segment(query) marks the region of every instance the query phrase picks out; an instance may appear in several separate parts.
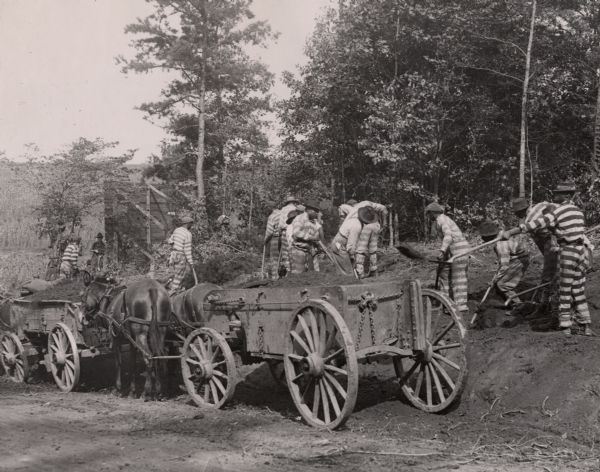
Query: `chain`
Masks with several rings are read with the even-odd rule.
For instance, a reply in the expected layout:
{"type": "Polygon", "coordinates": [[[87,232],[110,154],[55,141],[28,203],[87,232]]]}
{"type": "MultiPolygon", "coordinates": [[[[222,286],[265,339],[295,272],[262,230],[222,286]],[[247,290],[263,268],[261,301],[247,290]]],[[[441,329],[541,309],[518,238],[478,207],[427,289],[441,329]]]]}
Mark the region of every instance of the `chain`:
{"type": "Polygon", "coordinates": [[[375,345],[375,331],[373,315],[374,310],[377,308],[377,303],[374,296],[371,292],[366,292],[361,295],[361,300],[358,306],[361,316],[358,331],[356,347],[360,346],[360,342],[362,335],[363,325],[365,312],[367,312],[369,317],[369,321],[371,338],[372,345],[375,345]]]}
{"type": "Polygon", "coordinates": [[[259,352],[260,354],[264,354],[264,328],[261,326],[259,326],[258,329],[258,342],[259,352]]]}
{"type": "Polygon", "coordinates": [[[373,311],[370,306],[368,309],[370,324],[371,337],[372,345],[375,345],[375,332],[373,315],[373,311]]]}
{"type": "Polygon", "coordinates": [[[357,348],[359,348],[362,335],[363,326],[364,318],[364,310],[360,310],[361,314],[358,330],[356,345],[357,348]]]}

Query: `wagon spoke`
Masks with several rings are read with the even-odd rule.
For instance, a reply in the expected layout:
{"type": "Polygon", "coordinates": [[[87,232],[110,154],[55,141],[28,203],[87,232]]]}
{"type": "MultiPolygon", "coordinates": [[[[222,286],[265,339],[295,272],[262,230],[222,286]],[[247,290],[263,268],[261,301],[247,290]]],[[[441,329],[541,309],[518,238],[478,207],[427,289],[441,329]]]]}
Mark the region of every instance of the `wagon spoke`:
{"type": "Polygon", "coordinates": [[[426,387],[426,391],[427,405],[430,406],[432,405],[432,390],[431,379],[429,370],[425,364],[424,367],[425,373],[426,387]]]}
{"type": "Polygon", "coordinates": [[[214,404],[217,404],[219,402],[219,398],[217,389],[213,382],[211,382],[209,381],[208,383],[210,387],[214,402],[214,404]]]}
{"type": "Polygon", "coordinates": [[[226,360],[223,360],[212,364],[212,367],[215,368],[224,364],[226,364],[226,360]]]}
{"type": "Polygon", "coordinates": [[[455,390],[455,385],[452,379],[451,378],[442,366],[434,359],[432,359],[431,362],[432,366],[436,368],[442,376],[447,384],[450,388],[451,390],[455,390]]]}
{"type": "Polygon", "coordinates": [[[206,359],[208,358],[208,354],[206,349],[205,340],[200,336],[199,335],[196,339],[194,344],[197,345],[202,355],[202,359],[206,359]]]}
{"type": "Polygon", "coordinates": [[[414,361],[413,365],[412,365],[399,381],[399,385],[404,385],[414,372],[417,367],[419,366],[419,362],[415,361],[414,361]]]}
{"type": "Polygon", "coordinates": [[[313,400],[312,415],[316,418],[318,418],[318,415],[320,403],[320,388],[316,388],[314,389],[313,400]]]}
{"type": "Polygon", "coordinates": [[[69,366],[70,369],[74,371],[75,367],[74,363],[72,362],[74,361],[66,360],[66,365],[69,366]]]}
{"type": "Polygon", "coordinates": [[[321,378],[318,384],[318,385],[319,389],[320,387],[323,406],[324,414],[324,420],[326,424],[330,423],[331,420],[330,415],[329,403],[327,397],[326,391],[321,378]]]}
{"type": "MultiPolygon", "coordinates": [[[[312,334],[309,329],[307,324],[306,321],[302,315],[301,313],[297,318],[298,318],[299,323],[301,326],[304,333],[304,337],[308,343],[309,348],[310,346],[310,351],[305,351],[308,353],[314,352],[316,350],[315,348],[314,339],[312,334]]],[[[294,332],[298,334],[297,331],[292,331],[294,332]]]]}
{"type": "MultiPolygon", "coordinates": [[[[314,377],[310,377],[308,382],[307,383],[301,396],[303,402],[305,402],[304,399],[310,388],[310,387],[314,382],[314,377]]],[[[317,388],[317,387],[318,386],[314,387],[317,388]]]]}
{"type": "Polygon", "coordinates": [[[431,300],[428,298],[426,298],[425,303],[425,319],[426,323],[425,328],[425,338],[430,340],[432,331],[431,332],[432,324],[432,313],[431,300]]]}
{"type": "Polygon", "coordinates": [[[317,320],[315,315],[311,309],[307,308],[306,313],[308,314],[312,331],[314,344],[314,350],[319,353],[320,350],[320,332],[317,325],[317,320]]]}
{"type": "Polygon", "coordinates": [[[51,344],[50,347],[52,351],[56,352],[58,351],[58,347],[54,344],[51,344]]]}
{"type": "Polygon", "coordinates": [[[304,372],[301,372],[295,376],[292,380],[293,383],[297,382],[297,380],[305,376],[304,372]]]}
{"type": "Polygon", "coordinates": [[[290,333],[291,335],[298,344],[306,353],[306,354],[310,354],[312,352],[310,349],[295,330],[291,330],[290,333]]]}
{"type": "Polygon", "coordinates": [[[325,357],[324,360],[325,363],[331,360],[344,352],[344,348],[342,347],[325,357]]]}
{"type": "Polygon", "coordinates": [[[431,375],[433,379],[438,395],[439,400],[443,403],[444,402],[446,398],[443,392],[442,386],[440,382],[439,378],[435,371],[435,370],[432,365],[429,364],[428,367],[431,372],[431,375]]]}
{"type": "Polygon", "coordinates": [[[321,356],[325,355],[326,349],[327,325],[325,316],[320,310],[317,311],[319,330],[319,352],[321,356]]]}
{"type": "Polygon", "coordinates": [[[222,353],[221,348],[218,346],[217,345],[212,353],[211,362],[214,362],[215,358],[216,358],[218,353],[222,353]]]}
{"type": "Polygon", "coordinates": [[[337,334],[337,328],[335,325],[331,325],[331,330],[327,339],[326,344],[326,351],[329,350],[332,346],[337,334]]]}
{"type": "Polygon", "coordinates": [[[439,335],[438,334],[432,343],[434,345],[435,345],[446,335],[455,324],[455,320],[451,320],[449,324],[445,327],[439,335]]]}
{"type": "Polygon", "coordinates": [[[64,370],[66,373],[66,374],[68,385],[70,385],[73,383],[74,377],[73,371],[66,365],[65,364],[64,370]]]}
{"type": "Polygon", "coordinates": [[[203,360],[204,358],[196,346],[192,343],[191,342],[189,346],[199,360],[203,360]]]}
{"type": "Polygon", "coordinates": [[[214,369],[213,372],[213,374],[217,376],[227,380],[228,378],[228,376],[224,373],[219,370],[214,369]]]}
{"type": "Polygon", "coordinates": [[[203,397],[205,402],[208,403],[210,402],[209,393],[210,393],[210,389],[208,385],[209,384],[204,383],[203,386],[204,390],[203,397]]]}
{"type": "Polygon", "coordinates": [[[338,367],[334,366],[330,364],[325,364],[324,367],[326,369],[339,374],[346,376],[348,375],[348,372],[345,370],[338,367]]]}
{"type": "Polygon", "coordinates": [[[224,396],[226,394],[226,390],[222,383],[217,377],[214,377],[209,380],[214,383],[224,396]]]}
{"type": "Polygon", "coordinates": [[[58,349],[61,345],[57,334],[53,332],[51,335],[51,336],[54,341],[53,345],[58,349]]]}
{"type": "Polygon", "coordinates": [[[335,393],[326,378],[322,377],[321,381],[325,387],[334,410],[337,418],[341,413],[341,410],[339,406],[339,404],[335,395],[335,393]]]}
{"type": "Polygon", "coordinates": [[[287,355],[289,359],[296,362],[304,360],[304,357],[296,354],[291,353],[287,355]]]}
{"type": "Polygon", "coordinates": [[[424,376],[424,366],[422,363],[418,374],[414,391],[414,394],[419,397],[420,397],[420,393],[424,376]]]}
{"type": "Polygon", "coordinates": [[[433,352],[433,357],[441,362],[442,362],[455,369],[460,371],[461,367],[457,364],[450,360],[440,354],[433,352]]]}
{"type": "Polygon", "coordinates": [[[187,363],[200,366],[201,364],[202,366],[201,362],[198,361],[190,358],[187,358],[185,359],[187,363]]]}
{"type": "Polygon", "coordinates": [[[434,347],[433,350],[435,352],[451,349],[461,348],[461,344],[459,343],[448,343],[450,344],[439,345],[434,347]]]}

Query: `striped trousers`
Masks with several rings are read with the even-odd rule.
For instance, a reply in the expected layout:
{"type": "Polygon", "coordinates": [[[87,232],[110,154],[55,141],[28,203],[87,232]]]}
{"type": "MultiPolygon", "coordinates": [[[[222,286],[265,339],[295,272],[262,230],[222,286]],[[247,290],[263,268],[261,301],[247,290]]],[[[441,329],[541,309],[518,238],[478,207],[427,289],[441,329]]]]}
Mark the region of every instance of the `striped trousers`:
{"type": "Polygon", "coordinates": [[[283,229],[280,234],[281,234],[280,239],[280,248],[279,267],[284,267],[286,270],[286,272],[290,272],[289,244],[286,233],[286,229],[283,229]]]}
{"type": "Polygon", "coordinates": [[[543,255],[544,260],[543,265],[541,283],[551,283],[542,289],[542,296],[541,301],[542,303],[550,301],[552,294],[556,291],[559,253],[559,247],[552,235],[540,235],[536,234],[531,237],[543,255]]]}
{"type": "Polygon", "coordinates": [[[280,246],[280,239],[279,235],[273,235],[269,242],[268,251],[269,249],[268,269],[269,279],[275,280],[279,278],[278,271],[279,268],[278,265],[280,246]]]}
{"type": "Polygon", "coordinates": [[[172,295],[182,290],[183,290],[182,283],[190,271],[188,262],[187,262],[184,253],[177,251],[173,251],[170,256],[169,265],[171,280],[168,287],[169,294],[172,295]]]}
{"type": "MultiPolygon", "coordinates": [[[[450,295],[457,305],[459,311],[468,311],[467,298],[468,300],[468,280],[467,276],[468,264],[468,257],[458,259],[451,266],[445,263],[439,274],[439,288],[444,294],[450,295]]],[[[450,252],[451,256],[459,255],[470,249],[470,244],[465,240],[455,242],[450,245],[450,252]]]]}
{"type": "Polygon", "coordinates": [[[363,226],[357,243],[355,267],[358,275],[361,277],[365,275],[365,263],[368,255],[369,259],[369,272],[377,272],[377,259],[378,239],[381,228],[380,224],[377,222],[369,224],[363,226]]]}
{"type": "Polygon", "coordinates": [[[587,267],[585,249],[582,244],[568,244],[560,247],[559,262],[559,323],[561,328],[567,328],[573,326],[573,321],[580,324],[587,324],[591,323],[591,319],[585,293],[586,273],[587,267]]]}
{"type": "MultiPolygon", "coordinates": [[[[515,289],[521,280],[529,264],[529,257],[523,257],[519,258],[516,258],[510,261],[508,269],[504,275],[496,281],[496,286],[503,296],[507,299],[516,295],[515,289]]],[[[512,300],[518,304],[520,301],[517,296],[512,300]]]]}
{"type": "Polygon", "coordinates": [[[309,270],[319,271],[319,266],[318,261],[310,249],[303,249],[292,245],[289,250],[290,270],[291,274],[298,274],[303,273],[309,270]]]}

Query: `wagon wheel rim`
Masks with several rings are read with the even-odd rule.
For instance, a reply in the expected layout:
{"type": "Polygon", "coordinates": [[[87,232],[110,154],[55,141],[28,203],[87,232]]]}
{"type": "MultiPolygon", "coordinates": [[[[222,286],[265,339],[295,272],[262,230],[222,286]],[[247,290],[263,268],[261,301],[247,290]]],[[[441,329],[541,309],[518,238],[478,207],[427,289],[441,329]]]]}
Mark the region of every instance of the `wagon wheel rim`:
{"type": "Polygon", "coordinates": [[[333,429],[343,425],[354,409],[358,392],[358,363],[351,334],[343,318],[332,304],[324,301],[311,300],[298,308],[292,317],[286,338],[284,365],[288,389],[300,414],[307,423],[315,427],[333,429]]]}
{"type": "Polygon", "coordinates": [[[50,369],[56,385],[64,392],[69,392],[76,388],[78,384],[80,375],[80,362],[79,353],[75,339],[70,329],[63,323],[58,323],[52,330],[48,338],[48,352],[50,360],[50,369]]]}
{"type": "Polygon", "coordinates": [[[0,338],[0,361],[5,372],[8,377],[15,382],[22,383],[27,381],[29,376],[29,369],[28,360],[22,344],[17,335],[13,333],[5,333],[0,338]]]}
{"type": "Polygon", "coordinates": [[[235,359],[229,345],[224,337],[214,329],[208,328],[201,328],[192,332],[186,339],[182,350],[181,365],[183,380],[189,395],[198,406],[205,406],[215,408],[222,408],[233,396],[237,379],[235,359]]]}
{"type": "Polygon", "coordinates": [[[456,311],[455,304],[446,296],[434,290],[424,289],[422,293],[426,343],[426,349],[410,357],[400,358],[394,358],[394,365],[398,379],[405,397],[416,407],[428,412],[441,412],[453,404],[460,396],[464,387],[467,374],[467,367],[465,337],[466,331],[456,311]]]}
{"type": "Polygon", "coordinates": [[[287,389],[286,377],[284,364],[282,360],[268,359],[267,363],[269,370],[273,378],[277,384],[286,388],[287,389]]]}

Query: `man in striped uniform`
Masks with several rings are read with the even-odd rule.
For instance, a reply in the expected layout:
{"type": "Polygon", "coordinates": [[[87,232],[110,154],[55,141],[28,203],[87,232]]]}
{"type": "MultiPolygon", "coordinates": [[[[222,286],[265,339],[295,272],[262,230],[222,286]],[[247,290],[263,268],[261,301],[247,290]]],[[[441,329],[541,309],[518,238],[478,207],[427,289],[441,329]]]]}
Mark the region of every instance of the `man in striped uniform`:
{"type": "Polygon", "coordinates": [[[296,210],[299,204],[299,200],[295,197],[289,194],[284,201],[284,206],[280,211],[279,223],[280,239],[281,240],[278,269],[280,276],[283,276],[290,271],[289,252],[289,245],[288,238],[286,234],[287,228],[287,220],[290,212],[296,210]]]}
{"type": "Polygon", "coordinates": [[[347,218],[358,218],[358,209],[367,207],[372,209],[376,215],[376,221],[363,225],[357,248],[356,259],[356,270],[360,277],[364,277],[375,274],[377,270],[377,255],[379,236],[381,229],[381,225],[386,219],[388,212],[387,208],[381,204],[369,201],[361,201],[353,206],[352,211],[348,214],[347,218]],[[369,273],[365,273],[365,264],[369,258],[369,273]]]}
{"type": "Polygon", "coordinates": [[[169,261],[169,265],[171,278],[168,284],[169,295],[173,295],[183,289],[182,283],[188,274],[190,273],[194,263],[192,253],[192,235],[189,229],[194,221],[191,217],[185,216],[180,219],[180,226],[176,228],[170,237],[169,242],[172,246],[169,261]]]}
{"type": "Polygon", "coordinates": [[[290,251],[290,265],[292,274],[302,273],[308,270],[310,264],[313,270],[318,271],[318,265],[316,268],[313,263],[313,257],[316,252],[316,245],[321,238],[321,225],[318,221],[318,214],[319,206],[317,202],[309,201],[305,203],[306,210],[302,213],[296,215],[290,223],[291,240],[290,251]]]}
{"type": "MultiPolygon", "coordinates": [[[[542,254],[544,259],[541,283],[551,283],[542,289],[542,295],[541,304],[538,311],[545,310],[547,305],[551,302],[551,295],[557,291],[553,285],[556,281],[556,277],[558,268],[558,258],[559,248],[556,238],[548,228],[540,228],[530,233],[530,235],[542,254]]],[[[544,201],[536,204],[530,207],[526,198],[518,198],[513,200],[512,205],[515,215],[520,218],[520,222],[525,224],[538,219],[547,213],[557,208],[556,204],[544,201]]]]}
{"type": "Polygon", "coordinates": [[[331,244],[331,249],[332,253],[342,268],[349,273],[356,270],[358,276],[364,276],[364,266],[358,266],[358,254],[364,254],[369,252],[369,242],[370,238],[360,238],[364,227],[377,222],[377,216],[374,210],[370,207],[366,206],[359,209],[357,213],[357,218],[346,218],[338,231],[331,244]]]}
{"type": "Polygon", "coordinates": [[[522,224],[518,227],[502,233],[502,237],[506,239],[521,232],[533,232],[547,227],[556,237],[560,248],[559,255],[559,326],[565,334],[571,334],[574,321],[581,329],[574,332],[588,335],[592,334],[590,326],[591,320],[585,294],[585,288],[587,263],[584,234],[584,214],[571,200],[576,190],[574,184],[568,183],[558,184],[554,192],[557,207],[536,219],[522,224]]]}
{"type": "MultiPolygon", "coordinates": [[[[512,298],[513,304],[521,302],[516,295],[515,289],[521,280],[529,264],[529,251],[523,239],[515,236],[507,240],[497,242],[494,248],[498,259],[498,269],[494,277],[496,287],[505,299],[512,298]]],[[[496,224],[492,221],[486,220],[480,225],[479,231],[484,243],[497,237],[499,230],[496,224]]]]}
{"type": "Polygon", "coordinates": [[[278,277],[278,263],[280,247],[280,233],[279,229],[280,209],[274,209],[268,217],[264,241],[264,245],[267,251],[268,249],[268,270],[269,278],[276,280],[278,277]]]}
{"type": "Polygon", "coordinates": [[[60,268],[60,277],[69,278],[73,276],[77,266],[80,249],[78,242],[81,239],[74,236],[68,238],[69,242],[63,253],[60,268]]]}
{"type": "MultiPolygon", "coordinates": [[[[435,201],[426,207],[425,211],[430,217],[443,237],[441,246],[439,251],[438,260],[442,261],[446,260],[448,256],[454,256],[459,255],[470,249],[470,245],[466,240],[461,231],[453,220],[444,214],[444,208],[435,201]]],[[[440,290],[447,294],[452,293],[452,298],[458,306],[458,310],[462,312],[467,312],[468,284],[467,274],[468,266],[468,258],[459,258],[453,263],[451,268],[446,264],[440,269],[439,276],[440,290]]]]}

